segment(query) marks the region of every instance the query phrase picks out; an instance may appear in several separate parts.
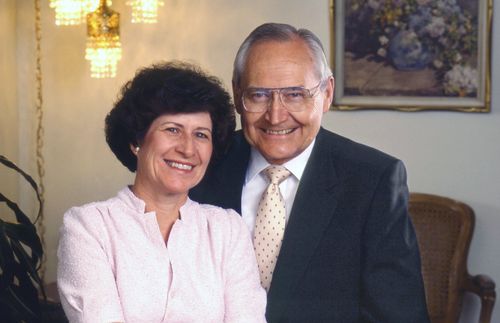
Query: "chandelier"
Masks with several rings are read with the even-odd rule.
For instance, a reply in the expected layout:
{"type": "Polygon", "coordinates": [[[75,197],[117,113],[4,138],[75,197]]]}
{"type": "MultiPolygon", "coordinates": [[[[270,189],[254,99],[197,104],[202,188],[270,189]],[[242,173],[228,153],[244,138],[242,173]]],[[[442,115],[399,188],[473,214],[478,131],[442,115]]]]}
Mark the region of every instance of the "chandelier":
{"type": "MultiPolygon", "coordinates": [[[[55,22],[57,26],[66,25],[78,25],[83,23],[87,23],[87,39],[85,57],[90,63],[91,77],[96,78],[107,78],[116,76],[117,64],[121,58],[122,54],[119,32],[119,26],[120,14],[110,9],[111,0],[50,0],[49,6],[55,10],[55,22]]],[[[132,7],[132,23],[156,23],[157,21],[159,7],[164,5],[163,1],[159,0],[128,0],[126,4],[132,7]]]]}
{"type": "MultiPolygon", "coordinates": [[[[50,0],[49,6],[55,10],[55,22],[57,26],[66,25],[78,25],[82,24],[86,22],[86,15],[90,12],[96,10],[99,4],[99,0],[50,0]]],[[[111,5],[111,1],[108,1],[108,4],[111,5]]]]}
{"type": "Polygon", "coordinates": [[[130,6],[131,6],[132,10],[132,18],[131,23],[157,23],[158,10],[159,6],[163,6],[164,5],[163,1],[153,0],[130,0],[125,3],[130,6]]]}
{"type": "Polygon", "coordinates": [[[117,62],[121,59],[122,54],[119,33],[119,13],[110,9],[106,4],[106,0],[100,0],[99,7],[94,11],[87,15],[87,36],[86,53],[85,58],[90,61],[91,67],[91,77],[96,78],[116,77],[117,62]]]}

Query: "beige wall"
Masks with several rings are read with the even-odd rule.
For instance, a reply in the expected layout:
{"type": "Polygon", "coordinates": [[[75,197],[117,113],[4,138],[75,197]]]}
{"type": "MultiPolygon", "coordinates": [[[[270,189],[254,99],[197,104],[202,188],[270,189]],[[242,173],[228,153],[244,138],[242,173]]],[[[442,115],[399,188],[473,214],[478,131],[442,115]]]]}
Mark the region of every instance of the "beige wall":
{"type": "MultiPolygon", "coordinates": [[[[13,1],[0,0],[0,39],[3,45],[0,51],[0,88],[0,154],[16,162],[18,153],[18,142],[17,123],[18,125],[16,74],[16,25],[15,6],[13,1]]],[[[13,200],[18,200],[18,188],[17,177],[14,172],[6,170],[4,167],[0,167],[0,178],[2,193],[7,197],[13,200]]],[[[2,202],[0,205],[0,211],[2,215],[12,215],[2,202]]]]}
{"type": "MultiPolygon", "coordinates": [[[[42,0],[43,56],[43,78],[45,145],[46,226],[47,280],[54,280],[58,231],[64,211],[74,205],[109,197],[132,180],[132,175],[121,166],[107,148],[103,136],[103,119],[111,106],[121,85],[132,76],[137,68],[160,60],[179,59],[195,61],[221,78],[230,87],[231,61],[242,39],[258,24],[268,21],[285,22],[311,29],[320,36],[326,47],[330,47],[328,0],[305,1],[301,0],[250,1],[236,0],[202,0],[194,1],[166,0],[158,25],[134,25],[128,22],[130,11],[123,1],[113,1],[113,8],[121,13],[123,56],[116,79],[90,79],[88,63],[84,59],[85,27],[56,27],[53,22],[54,13],[48,6],[48,0],[42,0]]],[[[326,128],[386,151],[401,158],[407,164],[410,190],[440,194],[465,201],[475,209],[477,216],[476,230],[469,259],[471,273],[487,273],[500,283],[500,251],[497,238],[500,227],[500,122],[500,96],[493,91],[491,114],[475,114],[444,112],[429,112],[407,113],[388,111],[328,112],[323,121],[326,128]]],[[[28,1],[0,0],[0,24],[2,44],[11,44],[3,49],[0,64],[1,75],[0,100],[1,105],[0,153],[6,151],[31,172],[35,173],[34,162],[33,67],[32,3],[28,1]]],[[[494,26],[493,58],[500,54],[500,27],[497,22],[494,26]]],[[[477,301],[474,306],[466,308],[464,322],[472,321],[470,317],[477,314],[477,301]]],[[[498,88],[500,68],[497,63],[493,68],[493,90],[498,88]]],[[[500,321],[500,306],[496,307],[493,321],[500,321]]],[[[499,16],[500,1],[496,0],[495,14],[499,16]]]]}

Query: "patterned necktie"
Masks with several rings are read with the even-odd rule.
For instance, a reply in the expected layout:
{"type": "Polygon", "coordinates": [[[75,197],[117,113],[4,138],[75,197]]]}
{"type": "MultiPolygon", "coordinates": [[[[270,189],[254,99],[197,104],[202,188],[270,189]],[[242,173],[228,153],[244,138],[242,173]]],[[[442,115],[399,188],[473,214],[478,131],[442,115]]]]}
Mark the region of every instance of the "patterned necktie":
{"type": "Polygon", "coordinates": [[[285,226],[286,216],[285,202],[279,190],[279,184],[289,176],[290,172],[283,166],[271,165],[263,171],[270,181],[269,185],[263,194],[258,207],[253,242],[260,274],[261,284],[268,292],[273,273],[281,246],[283,238],[285,226]]]}

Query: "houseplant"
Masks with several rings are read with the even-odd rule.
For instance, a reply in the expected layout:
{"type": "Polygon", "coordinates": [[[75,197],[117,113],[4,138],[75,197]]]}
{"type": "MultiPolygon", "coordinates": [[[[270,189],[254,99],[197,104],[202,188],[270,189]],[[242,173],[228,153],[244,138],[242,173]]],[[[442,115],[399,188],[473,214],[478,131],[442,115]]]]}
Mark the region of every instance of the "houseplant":
{"type": "Polygon", "coordinates": [[[20,208],[17,203],[13,202],[0,191],[0,203],[4,203],[14,213],[16,222],[8,222],[4,214],[0,214],[0,312],[4,321],[9,322],[41,322],[41,305],[46,299],[42,281],[39,273],[43,252],[42,244],[36,230],[35,224],[40,218],[43,205],[36,182],[26,173],[4,156],[0,155],[0,164],[16,172],[24,178],[33,189],[38,201],[39,209],[37,216],[33,222],[20,208]]]}

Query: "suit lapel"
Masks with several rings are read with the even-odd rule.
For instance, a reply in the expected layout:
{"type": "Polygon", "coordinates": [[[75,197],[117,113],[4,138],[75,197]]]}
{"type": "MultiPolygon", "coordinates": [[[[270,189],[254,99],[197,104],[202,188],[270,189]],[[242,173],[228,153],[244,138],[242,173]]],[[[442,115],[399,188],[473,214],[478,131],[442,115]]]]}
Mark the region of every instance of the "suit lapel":
{"type": "Polygon", "coordinates": [[[324,141],[323,130],[320,130],[314,147],[300,182],[287,227],[268,297],[268,309],[279,315],[286,308],[286,301],[290,296],[308,266],[310,259],[323,235],[325,229],[332,220],[336,204],[335,193],[337,178],[331,157],[331,153],[327,153],[328,143],[324,141]]]}

